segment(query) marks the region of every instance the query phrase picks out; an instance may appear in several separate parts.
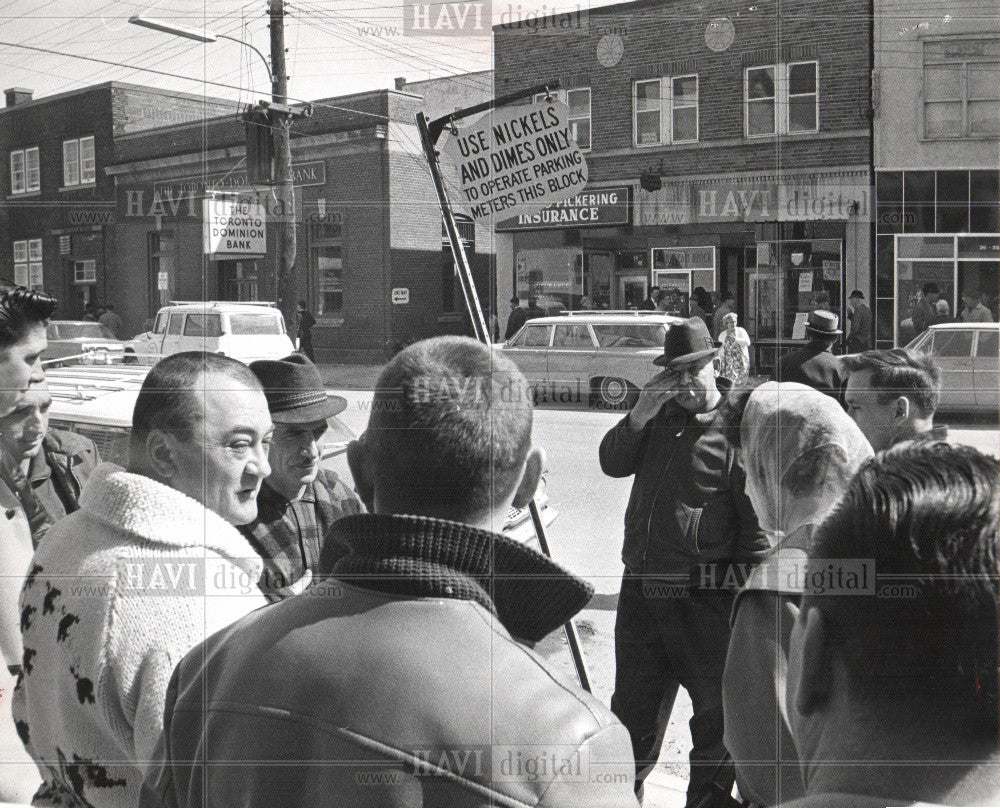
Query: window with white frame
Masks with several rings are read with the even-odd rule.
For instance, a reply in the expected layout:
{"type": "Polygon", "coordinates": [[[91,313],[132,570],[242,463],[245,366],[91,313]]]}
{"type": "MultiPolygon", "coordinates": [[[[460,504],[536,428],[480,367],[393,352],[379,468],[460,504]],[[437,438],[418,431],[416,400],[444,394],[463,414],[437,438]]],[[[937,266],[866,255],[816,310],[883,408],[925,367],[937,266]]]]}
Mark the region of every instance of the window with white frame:
{"type": "Polygon", "coordinates": [[[96,179],[96,165],[94,141],[93,136],[63,141],[63,187],[94,183],[96,179]]]}
{"type": "Polygon", "coordinates": [[[14,284],[31,288],[43,288],[42,239],[37,239],[13,241],[14,275],[14,284]]]}
{"type": "Polygon", "coordinates": [[[744,115],[746,135],[750,137],[793,133],[818,131],[819,109],[818,61],[807,61],[746,68],[744,89],[745,105],[744,115]]]}
{"type": "Polygon", "coordinates": [[[689,75],[636,81],[634,85],[634,141],[637,146],[643,146],[682,142],[693,142],[698,140],[698,75],[689,75]]]}
{"type": "Polygon", "coordinates": [[[30,147],[25,149],[15,150],[10,153],[11,194],[17,194],[40,190],[40,178],[39,147],[30,147]]]}
{"type": "Polygon", "coordinates": [[[96,260],[89,260],[74,261],[74,281],[77,283],[96,283],[96,260]]]}
{"type": "MultiPolygon", "coordinates": [[[[562,89],[551,92],[550,96],[570,107],[567,121],[571,135],[579,148],[583,151],[589,151],[592,146],[591,117],[591,88],[575,88],[573,89],[562,89]]],[[[534,96],[533,101],[538,102],[546,99],[546,94],[541,93],[534,96]]]]}
{"type": "Polygon", "coordinates": [[[924,137],[932,139],[995,137],[1000,133],[1000,118],[997,114],[998,87],[1000,87],[1000,38],[924,41],[924,137]]]}

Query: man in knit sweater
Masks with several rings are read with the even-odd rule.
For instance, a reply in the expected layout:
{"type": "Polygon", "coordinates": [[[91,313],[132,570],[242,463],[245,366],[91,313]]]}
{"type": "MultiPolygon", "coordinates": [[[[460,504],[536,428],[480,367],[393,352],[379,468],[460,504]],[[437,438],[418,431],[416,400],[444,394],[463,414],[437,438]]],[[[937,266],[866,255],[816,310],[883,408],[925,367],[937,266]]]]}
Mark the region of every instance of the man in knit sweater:
{"type": "Polygon", "coordinates": [[[222,356],[191,351],[166,357],[149,373],[138,396],[133,417],[128,471],[107,462],[95,469],[84,488],[79,509],[52,527],[36,551],[21,597],[23,673],[15,695],[15,719],[23,742],[43,773],[44,782],[34,804],[123,808],[135,805],[144,767],[161,730],[164,697],[171,672],[182,656],[204,638],[266,602],[256,587],[262,563],[234,526],[254,519],[260,482],[270,472],[267,457],[272,425],[260,383],[245,365],[222,356]]]}
{"type": "Polygon", "coordinates": [[[593,588],[548,559],[499,533],[509,506],[525,507],[534,493],[544,460],[531,444],[531,396],[518,368],[479,343],[460,337],[443,337],[414,344],[396,356],[379,378],[367,432],[348,454],[358,490],[373,513],[347,516],[333,525],[332,535],[352,548],[334,564],[332,575],[296,596],[249,616],[188,654],[177,668],[167,697],[163,741],[143,788],[140,806],[183,808],[291,808],[469,808],[490,805],[584,808],[637,808],[632,786],[633,765],[627,732],[602,703],[556,677],[521,642],[536,643],[586,605],[593,588]]]}

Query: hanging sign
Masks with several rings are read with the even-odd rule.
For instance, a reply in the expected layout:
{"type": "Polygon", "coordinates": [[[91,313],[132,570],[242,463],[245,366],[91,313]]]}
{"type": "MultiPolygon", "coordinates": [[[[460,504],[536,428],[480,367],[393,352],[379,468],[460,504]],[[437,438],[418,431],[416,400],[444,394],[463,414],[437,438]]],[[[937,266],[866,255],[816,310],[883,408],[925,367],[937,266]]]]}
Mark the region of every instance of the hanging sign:
{"type": "Polygon", "coordinates": [[[554,100],[538,102],[528,106],[507,107],[495,110],[470,124],[461,124],[458,135],[450,136],[442,149],[457,165],[460,193],[458,202],[464,205],[475,219],[482,219],[498,213],[506,219],[528,208],[535,212],[542,207],[573,197],[585,188],[589,172],[584,157],[573,137],[573,128],[568,122],[569,108],[563,103],[554,100]]]}
{"type": "Polygon", "coordinates": [[[265,223],[267,219],[264,205],[257,198],[223,194],[205,196],[203,203],[204,225],[204,252],[206,256],[225,255],[265,255],[267,251],[265,223]]]}

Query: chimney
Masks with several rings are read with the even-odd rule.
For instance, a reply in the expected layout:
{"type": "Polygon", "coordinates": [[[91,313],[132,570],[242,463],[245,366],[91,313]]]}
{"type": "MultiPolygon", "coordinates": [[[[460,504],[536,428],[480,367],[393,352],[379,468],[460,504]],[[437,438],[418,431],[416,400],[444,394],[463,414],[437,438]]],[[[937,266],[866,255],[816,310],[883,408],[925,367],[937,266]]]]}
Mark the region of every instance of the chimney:
{"type": "Polygon", "coordinates": [[[402,91],[406,88],[406,77],[396,77],[394,80],[395,86],[396,91],[402,91]]]}
{"type": "Polygon", "coordinates": [[[33,91],[30,89],[15,87],[4,90],[6,108],[13,107],[18,104],[32,100],[33,95],[33,91]]]}

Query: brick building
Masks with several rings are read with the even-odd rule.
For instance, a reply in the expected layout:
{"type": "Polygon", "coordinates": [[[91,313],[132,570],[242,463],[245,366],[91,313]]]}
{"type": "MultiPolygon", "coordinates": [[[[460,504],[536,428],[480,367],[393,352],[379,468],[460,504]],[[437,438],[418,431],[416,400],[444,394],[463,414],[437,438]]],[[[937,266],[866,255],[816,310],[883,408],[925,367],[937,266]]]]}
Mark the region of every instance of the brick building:
{"type": "Polygon", "coordinates": [[[1000,23],[994,3],[981,0],[951,0],[934,4],[915,0],[877,0],[875,38],[875,116],[873,129],[876,172],[876,296],[874,310],[879,348],[906,343],[913,335],[911,313],[925,283],[936,282],[953,316],[962,311],[962,291],[978,291],[996,321],[1000,288],[1000,172],[997,167],[1000,144],[1000,23]]]}
{"type": "MultiPolygon", "coordinates": [[[[468,326],[449,248],[442,243],[442,220],[415,124],[415,114],[422,109],[432,117],[461,105],[480,102],[492,94],[489,71],[409,84],[398,78],[395,88],[316,101],[312,116],[294,121],[291,143],[295,182],[297,246],[294,297],[307,300],[318,321],[313,333],[318,359],[345,361],[382,360],[402,343],[442,333],[466,333],[468,326]]],[[[198,124],[182,124],[126,136],[116,141],[116,164],[108,169],[116,182],[119,219],[115,248],[129,270],[122,275],[120,312],[136,330],[168,299],[275,300],[276,255],[273,216],[266,226],[266,244],[258,244],[256,253],[210,253],[203,244],[203,202],[226,192],[241,192],[272,210],[273,195],[268,188],[252,188],[247,185],[244,125],[232,115],[198,124]]],[[[482,301],[492,300],[492,240],[489,228],[461,223],[482,301]]]]}
{"type": "Polygon", "coordinates": [[[567,216],[548,214],[496,222],[498,298],[537,296],[542,306],[633,308],[653,285],[677,288],[677,311],[686,312],[688,296],[697,288],[734,293],[741,321],[754,341],[758,370],[768,370],[781,348],[804,338],[804,315],[821,304],[843,315],[846,295],[854,288],[870,290],[870,18],[866,2],[847,0],[828,12],[805,0],[732,3],[728,0],[642,1],[557,15],[522,26],[515,21],[494,28],[495,78],[497,95],[558,79],[581,147],[588,151],[589,183],[583,199],[562,204],[567,216]],[[584,225],[572,211],[583,206],[595,211],[584,225]]]}
{"type": "Polygon", "coordinates": [[[117,138],[171,122],[194,121],[234,110],[234,103],[117,82],[111,82],[34,100],[30,89],[12,88],[5,91],[6,105],[0,112],[0,153],[5,155],[0,208],[0,274],[18,283],[44,289],[59,299],[58,318],[80,318],[86,306],[115,299],[113,290],[122,270],[115,247],[116,218],[114,180],[104,172],[112,162],[117,138]]]}

